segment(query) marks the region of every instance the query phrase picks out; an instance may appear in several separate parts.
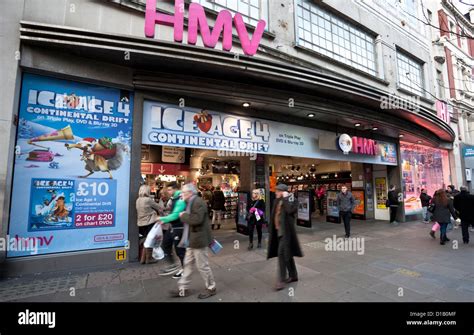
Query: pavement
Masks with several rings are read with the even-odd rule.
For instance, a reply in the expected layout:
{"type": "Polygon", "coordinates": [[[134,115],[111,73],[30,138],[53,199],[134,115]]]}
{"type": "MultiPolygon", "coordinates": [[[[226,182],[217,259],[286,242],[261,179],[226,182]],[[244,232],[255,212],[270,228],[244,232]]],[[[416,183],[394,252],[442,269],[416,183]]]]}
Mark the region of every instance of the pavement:
{"type": "MultiPolygon", "coordinates": [[[[215,237],[225,246],[220,255],[210,255],[210,262],[217,284],[217,294],[205,302],[474,302],[474,234],[470,245],[463,245],[460,228],[447,232],[451,241],[443,246],[428,235],[431,225],[420,222],[409,222],[394,226],[382,221],[353,221],[352,225],[352,237],[356,239],[352,250],[327,251],[326,238],[344,237],[344,225],[322,222],[313,223],[313,228],[296,228],[304,254],[304,258],[295,258],[300,280],[289,285],[283,290],[276,293],[273,289],[277,272],[277,259],[266,260],[266,248],[247,251],[248,238],[231,230],[215,231],[215,237]],[[363,249],[353,249],[363,245],[363,249]]],[[[0,301],[39,302],[198,302],[197,295],[205,286],[197,270],[193,275],[192,291],[197,294],[184,298],[170,298],[168,292],[176,287],[176,279],[157,275],[164,264],[160,262],[152,265],[126,264],[122,268],[110,270],[98,270],[57,274],[46,273],[7,279],[0,281],[0,301]]]]}

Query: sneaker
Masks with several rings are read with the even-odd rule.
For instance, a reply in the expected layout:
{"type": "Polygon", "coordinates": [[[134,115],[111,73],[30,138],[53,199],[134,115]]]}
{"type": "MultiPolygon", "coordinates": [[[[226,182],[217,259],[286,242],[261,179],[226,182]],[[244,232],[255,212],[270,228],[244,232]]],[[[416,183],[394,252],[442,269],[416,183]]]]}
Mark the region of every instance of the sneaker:
{"type": "Polygon", "coordinates": [[[172,277],[174,279],[178,279],[182,277],[184,271],[185,270],[181,269],[179,271],[175,273],[172,277]]]}
{"type": "Polygon", "coordinates": [[[432,238],[435,239],[436,238],[435,233],[434,231],[430,231],[430,233],[429,233],[432,238]]]}
{"type": "Polygon", "coordinates": [[[198,298],[201,299],[206,299],[215,295],[216,295],[216,290],[215,288],[213,289],[207,289],[198,295],[198,298]]]}
{"type": "Polygon", "coordinates": [[[162,276],[167,276],[175,273],[180,267],[180,265],[178,264],[173,264],[164,269],[160,270],[159,275],[162,276]]]}

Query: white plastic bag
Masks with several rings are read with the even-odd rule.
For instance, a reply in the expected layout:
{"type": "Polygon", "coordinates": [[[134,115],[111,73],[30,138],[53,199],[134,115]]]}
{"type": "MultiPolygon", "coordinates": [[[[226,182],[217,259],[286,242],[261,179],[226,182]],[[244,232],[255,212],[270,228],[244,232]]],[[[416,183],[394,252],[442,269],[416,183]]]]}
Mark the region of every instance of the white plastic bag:
{"type": "Polygon", "coordinates": [[[156,223],[150,231],[147,236],[144,245],[145,248],[159,248],[161,245],[163,237],[163,234],[161,224],[157,223],[156,223]]]}
{"type": "Polygon", "coordinates": [[[165,254],[162,248],[160,247],[156,248],[154,248],[152,253],[152,257],[157,260],[160,260],[164,258],[165,256],[165,254]]]}

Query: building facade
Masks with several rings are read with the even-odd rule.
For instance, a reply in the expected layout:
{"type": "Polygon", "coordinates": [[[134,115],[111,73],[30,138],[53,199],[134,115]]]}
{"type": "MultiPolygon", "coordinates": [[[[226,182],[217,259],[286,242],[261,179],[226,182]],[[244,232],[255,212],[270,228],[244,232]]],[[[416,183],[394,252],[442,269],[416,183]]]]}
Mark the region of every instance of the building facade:
{"type": "Polygon", "coordinates": [[[37,255],[20,252],[5,253],[3,257],[8,272],[36,272],[40,269],[60,270],[78,266],[116,264],[116,251],[129,247],[127,261],[138,258],[138,235],[135,200],[144,176],[173,169],[186,180],[195,180],[202,173],[204,160],[217,155],[206,151],[231,150],[258,154],[259,160],[240,162],[240,190],[246,192],[258,186],[270,195],[275,180],[299,181],[313,178],[314,184],[331,185],[333,192],[346,181],[360,196],[362,217],[388,220],[388,211],[384,206],[388,185],[393,184],[400,190],[400,199],[404,204],[398,214],[398,221],[419,213],[418,191],[436,181],[440,188],[452,182],[454,130],[436,112],[436,81],[429,28],[414,18],[422,16],[422,3],[417,1],[336,1],[284,0],[276,2],[266,0],[210,2],[206,1],[84,0],[9,0],[4,3],[1,42],[7,52],[2,54],[1,124],[5,151],[1,158],[1,235],[41,246],[37,255]],[[185,147],[184,158],[172,162],[189,163],[188,170],[165,165],[173,154],[166,147],[185,147]],[[153,147],[158,147],[160,159],[153,161],[153,147]]]}
{"type": "Polygon", "coordinates": [[[473,167],[466,153],[473,144],[472,131],[473,121],[471,117],[474,109],[473,86],[474,29],[473,23],[474,11],[463,13],[450,1],[430,2],[431,7],[426,10],[431,10],[434,15],[431,16],[433,26],[431,30],[433,45],[433,54],[435,67],[434,71],[436,78],[436,93],[438,100],[438,114],[451,124],[456,133],[456,139],[454,143],[453,159],[454,165],[453,183],[456,185],[469,184],[471,189],[470,175],[473,167]]]}

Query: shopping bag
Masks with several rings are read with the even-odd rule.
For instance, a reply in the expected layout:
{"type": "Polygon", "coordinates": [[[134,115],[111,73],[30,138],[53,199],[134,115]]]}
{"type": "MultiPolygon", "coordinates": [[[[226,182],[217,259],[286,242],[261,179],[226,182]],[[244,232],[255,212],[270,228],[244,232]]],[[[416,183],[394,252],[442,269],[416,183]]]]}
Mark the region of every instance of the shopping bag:
{"type": "Polygon", "coordinates": [[[157,223],[156,223],[152,229],[151,229],[146,238],[144,245],[145,248],[157,248],[161,246],[161,243],[163,238],[163,234],[161,224],[157,223]]]}
{"type": "Polygon", "coordinates": [[[154,248],[152,253],[152,257],[157,260],[160,260],[164,258],[165,256],[163,249],[160,247],[156,248],[154,248]]]}
{"type": "Polygon", "coordinates": [[[215,239],[213,239],[213,240],[209,246],[209,247],[214,254],[218,254],[223,248],[221,244],[215,239]]]}
{"type": "Polygon", "coordinates": [[[437,231],[440,229],[440,226],[438,222],[435,222],[432,227],[432,231],[436,232],[437,231]]]}

